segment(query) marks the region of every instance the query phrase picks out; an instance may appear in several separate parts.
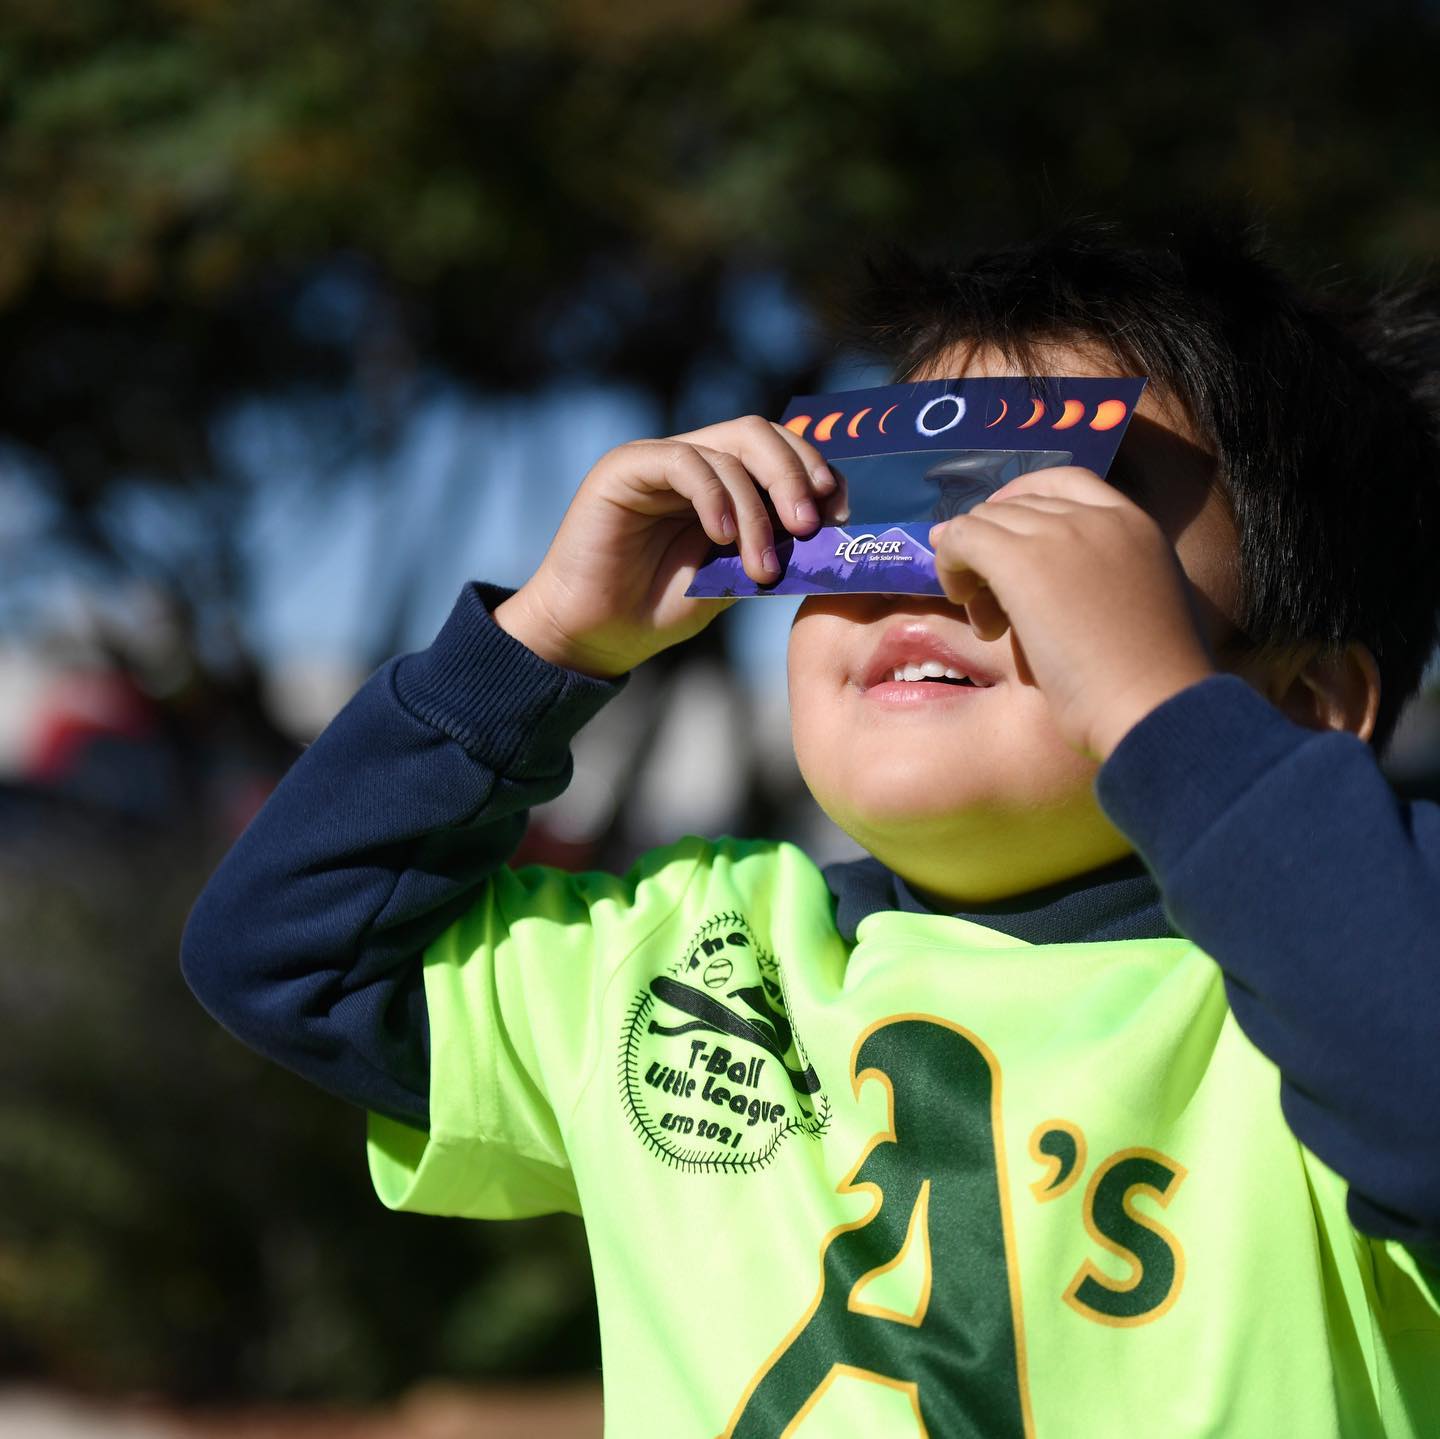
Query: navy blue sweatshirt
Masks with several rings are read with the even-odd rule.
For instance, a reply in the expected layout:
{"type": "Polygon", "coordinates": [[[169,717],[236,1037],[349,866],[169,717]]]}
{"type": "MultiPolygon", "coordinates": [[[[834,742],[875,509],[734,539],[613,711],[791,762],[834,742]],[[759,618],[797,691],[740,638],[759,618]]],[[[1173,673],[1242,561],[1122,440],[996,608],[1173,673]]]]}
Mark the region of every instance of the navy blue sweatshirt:
{"type": "MultiPolygon", "coordinates": [[[[1234,675],[1215,675],[1169,699],[1132,729],[1097,773],[1098,802],[1137,854],[1078,878],[958,914],[1033,943],[1186,935],[1222,967],[1230,1005],[1247,1036],[1280,1069],[1282,1110],[1295,1136],[1348,1182],[1350,1219],[1364,1233],[1401,1240],[1440,1260],[1440,878],[1440,805],[1399,801],[1366,745],[1353,736],[1299,727],[1234,675]]],[[[345,1100],[421,1127],[428,1123],[429,1032],[420,960],[424,948],[467,909],[520,842],[528,809],[561,793],[571,774],[571,738],[621,687],[546,664],[494,624],[488,611],[510,591],[468,584],[432,646],[381,666],[294,766],[221,863],[191,911],[182,942],[182,973],[207,1011],[246,1043],[345,1100]]],[[[843,935],[878,908],[925,908],[898,877],[872,858],[826,869],[843,935]]]]}

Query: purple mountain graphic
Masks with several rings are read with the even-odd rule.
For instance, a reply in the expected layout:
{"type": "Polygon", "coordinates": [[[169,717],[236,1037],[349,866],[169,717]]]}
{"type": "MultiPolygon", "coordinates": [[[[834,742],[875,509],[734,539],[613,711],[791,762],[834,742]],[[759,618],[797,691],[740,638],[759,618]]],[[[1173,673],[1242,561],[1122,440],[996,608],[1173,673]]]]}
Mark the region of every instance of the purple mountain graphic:
{"type": "Polygon", "coordinates": [[[701,567],[687,592],[693,596],[714,597],[851,592],[943,593],[935,577],[933,554],[914,532],[928,527],[891,525],[879,530],[854,525],[825,527],[812,536],[797,540],[791,536],[776,545],[783,575],[774,585],[761,587],[748,577],[733,547],[718,553],[701,567]]]}

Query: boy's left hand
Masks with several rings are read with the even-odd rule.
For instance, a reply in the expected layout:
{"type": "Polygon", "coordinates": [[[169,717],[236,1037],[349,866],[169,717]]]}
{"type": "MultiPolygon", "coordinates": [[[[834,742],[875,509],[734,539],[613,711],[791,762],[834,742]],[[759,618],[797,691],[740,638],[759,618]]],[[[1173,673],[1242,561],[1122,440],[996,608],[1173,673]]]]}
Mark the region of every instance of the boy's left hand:
{"type": "Polygon", "coordinates": [[[968,513],[938,524],[931,531],[937,574],[949,600],[965,605],[978,638],[989,641],[1011,632],[1020,680],[1041,688],[1063,737],[1075,748],[1103,762],[1132,726],[1168,697],[1218,671],[1193,604],[1190,585],[1174,548],[1152,517],[1090,470],[1059,466],[1019,476],[968,513]]]}

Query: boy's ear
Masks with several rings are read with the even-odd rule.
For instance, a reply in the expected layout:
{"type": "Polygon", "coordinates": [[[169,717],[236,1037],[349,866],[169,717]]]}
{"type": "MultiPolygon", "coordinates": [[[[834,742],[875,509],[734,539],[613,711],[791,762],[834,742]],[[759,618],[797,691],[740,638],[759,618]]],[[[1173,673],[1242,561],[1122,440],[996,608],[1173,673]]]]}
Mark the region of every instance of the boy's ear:
{"type": "Polygon", "coordinates": [[[1310,728],[1348,731],[1367,743],[1374,730],[1379,705],[1380,679],[1377,663],[1365,643],[1353,640],[1340,652],[1327,651],[1315,645],[1305,646],[1271,675],[1266,689],[1267,697],[1291,719],[1310,728]]]}

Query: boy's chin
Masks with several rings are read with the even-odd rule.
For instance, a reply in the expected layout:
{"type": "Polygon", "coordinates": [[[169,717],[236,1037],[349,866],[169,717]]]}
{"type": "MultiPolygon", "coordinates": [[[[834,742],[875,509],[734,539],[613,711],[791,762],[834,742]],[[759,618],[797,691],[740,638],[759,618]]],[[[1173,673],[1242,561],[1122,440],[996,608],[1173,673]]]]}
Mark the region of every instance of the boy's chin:
{"type": "Polygon", "coordinates": [[[842,766],[824,763],[800,767],[814,796],[826,811],[847,829],[853,824],[899,832],[945,828],[965,829],[988,814],[994,815],[1006,809],[1006,787],[995,775],[977,771],[963,761],[937,766],[933,752],[920,751],[901,760],[887,754],[885,763],[871,765],[851,759],[842,766]]]}
{"type": "Polygon", "coordinates": [[[1021,803],[973,791],[945,790],[933,784],[928,791],[850,789],[842,796],[824,794],[812,786],[812,793],[829,818],[861,847],[907,881],[916,891],[944,897],[957,904],[990,902],[1086,872],[1133,852],[1128,840],[1105,817],[1090,790],[1021,803]]]}
{"type": "Polygon", "coordinates": [[[967,804],[948,799],[933,786],[919,788],[912,794],[897,787],[835,798],[816,793],[815,799],[833,822],[870,853],[925,852],[946,838],[957,842],[987,828],[987,807],[970,796],[967,804]]]}

